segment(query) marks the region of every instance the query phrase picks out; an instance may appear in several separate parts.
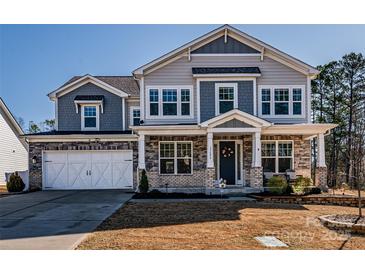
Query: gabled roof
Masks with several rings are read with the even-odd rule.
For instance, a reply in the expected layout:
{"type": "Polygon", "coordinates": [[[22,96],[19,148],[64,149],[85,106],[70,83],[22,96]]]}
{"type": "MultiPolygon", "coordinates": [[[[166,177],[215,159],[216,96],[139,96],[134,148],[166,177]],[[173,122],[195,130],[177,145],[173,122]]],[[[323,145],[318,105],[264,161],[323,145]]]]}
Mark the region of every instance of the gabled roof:
{"type": "Polygon", "coordinates": [[[27,143],[23,139],[19,139],[19,136],[24,135],[24,131],[23,130],[15,118],[12,114],[9,109],[4,102],[0,96],[0,116],[1,114],[4,118],[4,119],[8,124],[16,136],[26,149],[28,149],[27,143]]]}
{"type": "Polygon", "coordinates": [[[273,47],[233,27],[229,25],[224,25],[178,48],[132,71],[134,75],[143,75],[150,69],[157,66],[162,66],[170,60],[174,60],[183,56],[187,56],[191,52],[204,45],[223,35],[227,35],[247,45],[260,52],[262,56],[267,56],[285,65],[289,66],[306,75],[313,76],[317,75],[320,72],[315,68],[273,47]]]}
{"type": "Polygon", "coordinates": [[[73,90],[85,84],[90,82],[103,88],[117,95],[123,97],[132,96],[139,96],[139,87],[137,82],[133,76],[93,76],[88,74],[83,76],[75,76],[73,77],[63,85],[54,91],[47,95],[52,99],[57,96],[55,95],[64,94],[73,90]]]}
{"type": "Polygon", "coordinates": [[[202,127],[215,127],[228,121],[235,119],[257,128],[268,127],[272,125],[272,123],[260,118],[237,109],[232,110],[215,117],[208,120],[202,123],[201,124],[202,127]]]}

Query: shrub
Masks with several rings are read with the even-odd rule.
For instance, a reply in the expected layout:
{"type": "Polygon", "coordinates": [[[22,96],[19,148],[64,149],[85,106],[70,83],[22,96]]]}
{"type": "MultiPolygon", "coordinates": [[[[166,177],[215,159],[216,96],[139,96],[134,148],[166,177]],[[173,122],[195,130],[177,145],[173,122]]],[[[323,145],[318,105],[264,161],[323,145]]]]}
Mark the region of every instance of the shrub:
{"type": "Polygon", "coordinates": [[[16,171],[15,173],[11,174],[8,182],[7,183],[7,188],[8,192],[20,192],[24,190],[25,186],[25,185],[22,179],[18,174],[16,171]]]}
{"type": "Polygon", "coordinates": [[[309,194],[313,185],[311,178],[307,177],[300,177],[296,179],[295,182],[292,187],[295,194],[309,194]]]}
{"type": "Polygon", "coordinates": [[[139,191],[142,193],[147,193],[149,189],[148,179],[146,173],[146,171],[144,170],[142,170],[141,176],[139,184],[139,191]]]}
{"type": "Polygon", "coordinates": [[[310,191],[310,194],[321,194],[322,192],[320,188],[318,187],[312,187],[310,191]]]}
{"type": "Polygon", "coordinates": [[[267,184],[268,190],[271,193],[281,195],[279,194],[283,194],[287,191],[288,185],[287,181],[282,177],[280,176],[274,176],[269,179],[267,184]]]}

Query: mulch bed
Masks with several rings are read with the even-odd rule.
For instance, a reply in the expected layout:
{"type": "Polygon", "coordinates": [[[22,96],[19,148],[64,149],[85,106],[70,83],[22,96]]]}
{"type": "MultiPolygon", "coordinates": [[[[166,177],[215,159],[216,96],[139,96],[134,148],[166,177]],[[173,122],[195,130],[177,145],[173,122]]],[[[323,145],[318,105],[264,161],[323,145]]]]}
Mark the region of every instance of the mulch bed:
{"type": "Polygon", "coordinates": [[[203,193],[172,193],[154,192],[151,192],[147,193],[137,193],[131,198],[134,199],[212,199],[217,198],[215,199],[227,198],[227,196],[215,195],[207,195],[203,193]]]}

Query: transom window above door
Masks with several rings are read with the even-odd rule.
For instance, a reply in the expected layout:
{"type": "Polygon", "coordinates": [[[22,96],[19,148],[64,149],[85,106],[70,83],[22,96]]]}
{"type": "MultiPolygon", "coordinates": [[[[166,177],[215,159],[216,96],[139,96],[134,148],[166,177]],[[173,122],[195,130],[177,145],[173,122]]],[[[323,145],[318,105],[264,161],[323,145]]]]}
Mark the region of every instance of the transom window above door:
{"type": "Polygon", "coordinates": [[[82,105],[81,108],[81,129],[84,130],[99,130],[99,106],[97,105],[82,105]]]}
{"type": "Polygon", "coordinates": [[[215,86],[215,109],[216,115],[218,115],[239,107],[238,106],[237,83],[216,83],[215,86]]]}
{"type": "Polygon", "coordinates": [[[151,87],[147,87],[146,104],[146,117],[149,119],[172,118],[177,119],[193,118],[193,104],[192,100],[193,86],[172,86],[174,87],[167,86],[155,87],[149,86],[151,87]]]}
{"type": "Polygon", "coordinates": [[[259,116],[264,117],[290,117],[303,118],[305,113],[304,110],[304,94],[305,86],[268,86],[259,86],[259,105],[259,116]]]}

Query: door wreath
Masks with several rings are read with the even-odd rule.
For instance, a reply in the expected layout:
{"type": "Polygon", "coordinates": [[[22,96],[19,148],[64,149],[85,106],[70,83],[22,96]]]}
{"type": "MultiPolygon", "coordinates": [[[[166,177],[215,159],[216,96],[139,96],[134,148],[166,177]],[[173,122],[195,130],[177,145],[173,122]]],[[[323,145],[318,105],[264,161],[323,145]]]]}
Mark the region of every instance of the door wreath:
{"type": "Polygon", "coordinates": [[[221,152],[223,156],[223,157],[228,158],[232,156],[233,156],[234,152],[232,149],[233,148],[228,147],[224,147],[221,152]]]}

